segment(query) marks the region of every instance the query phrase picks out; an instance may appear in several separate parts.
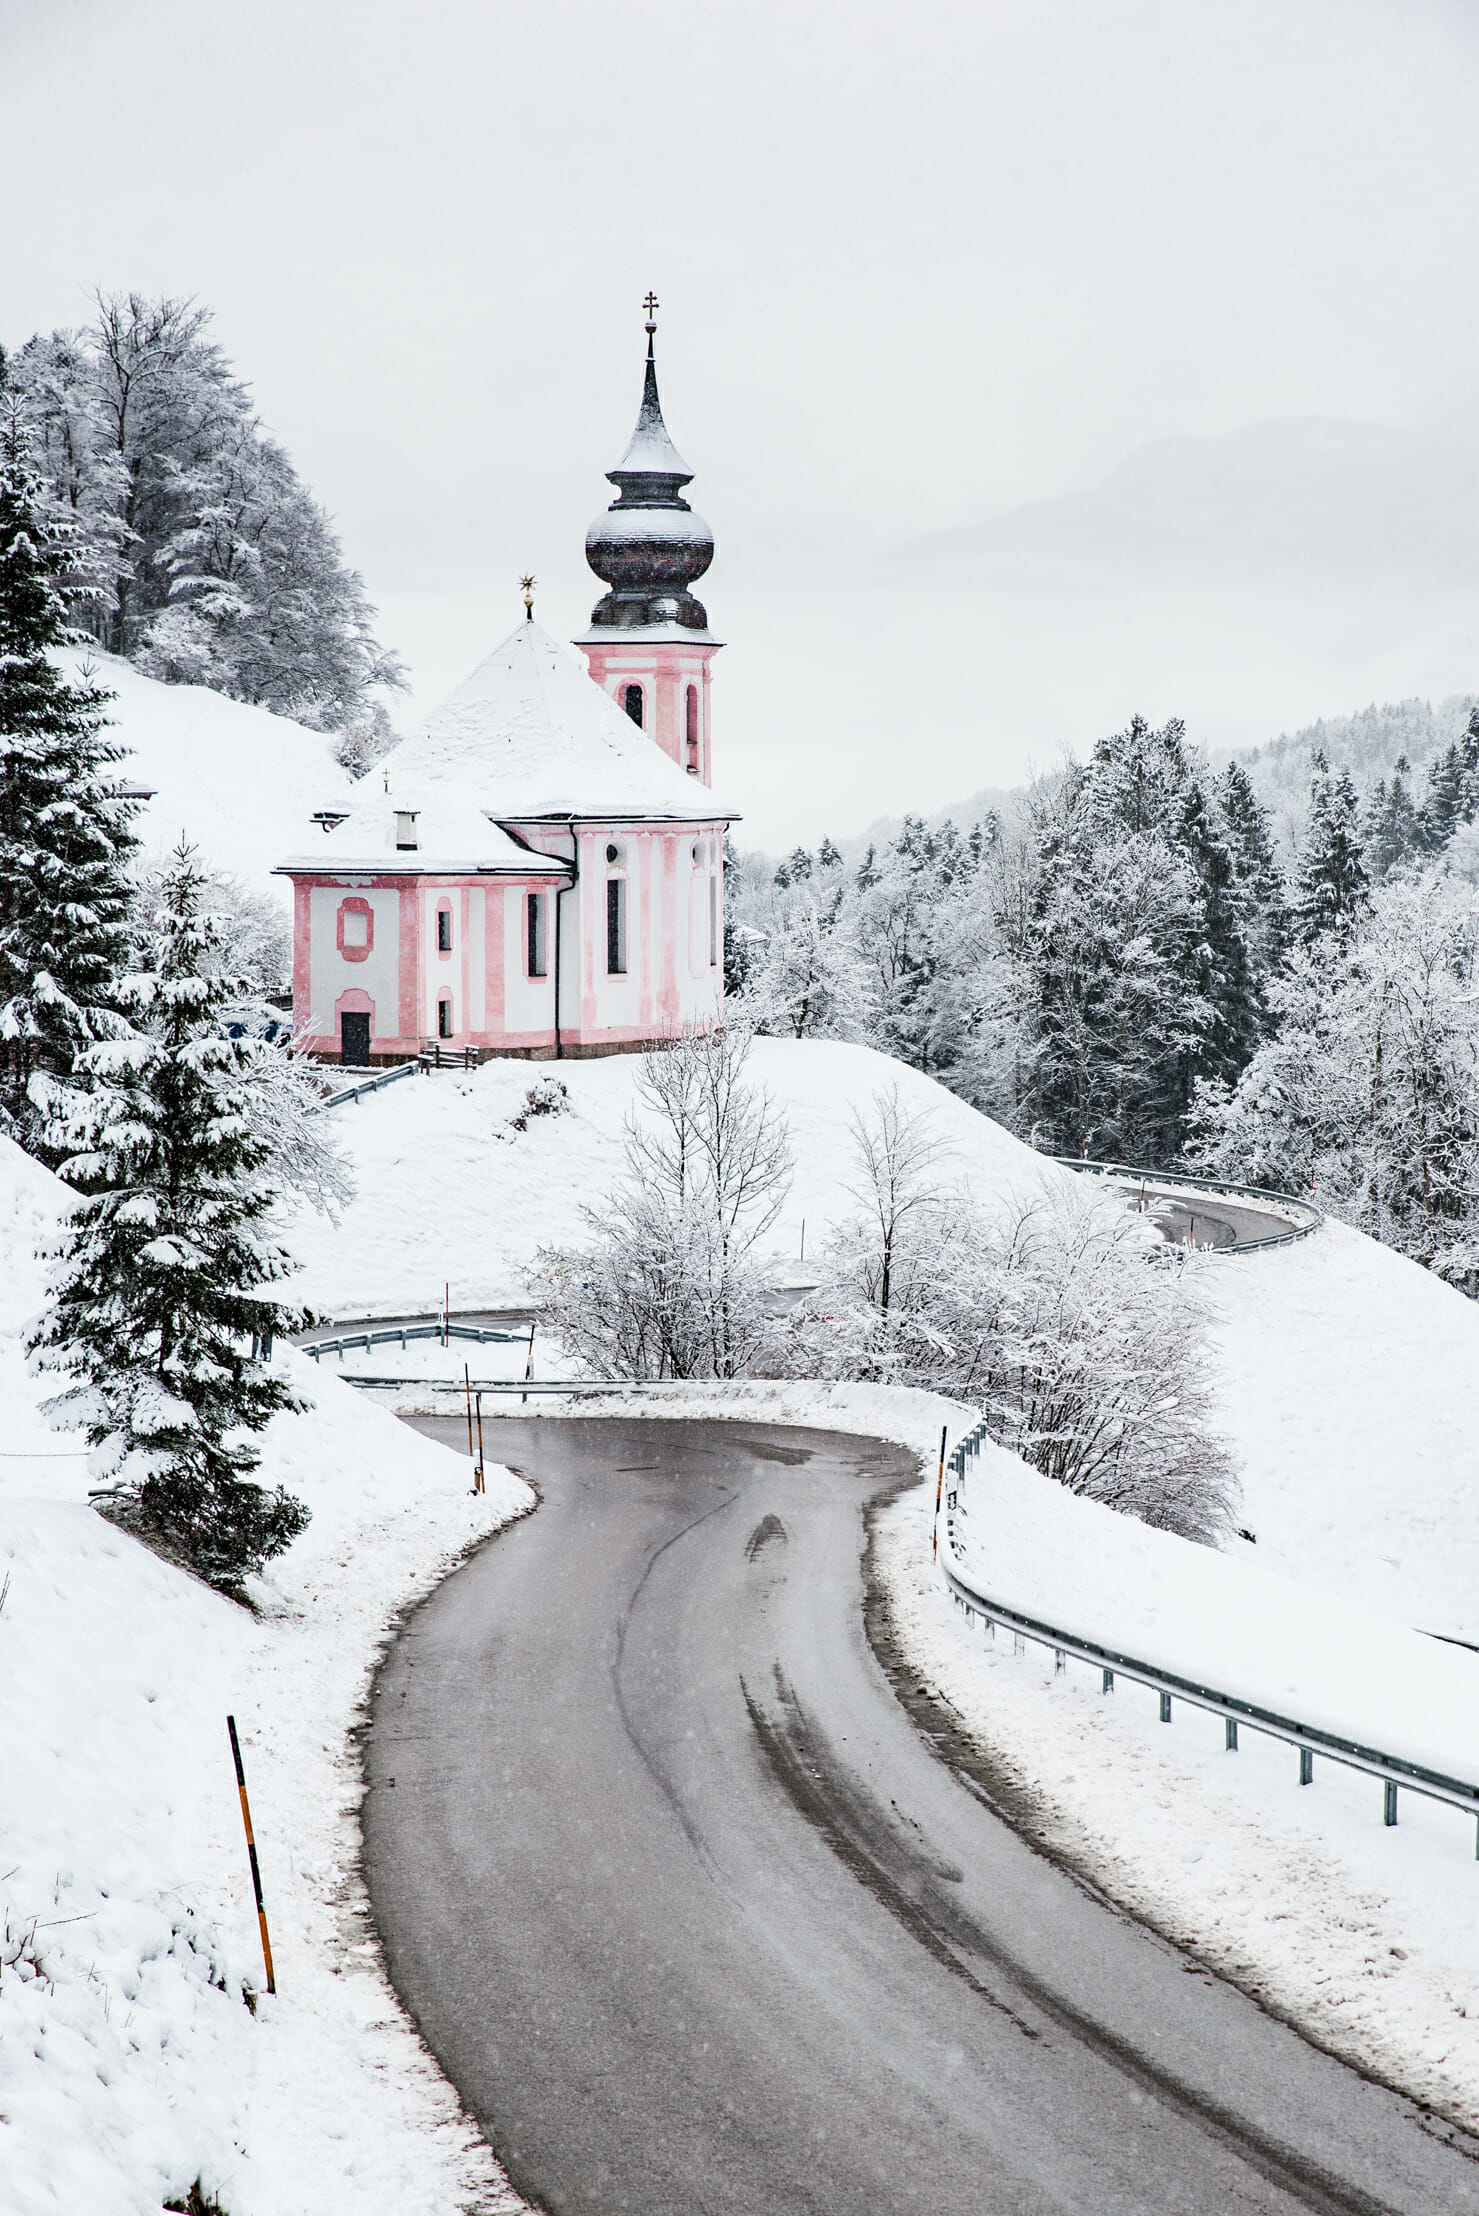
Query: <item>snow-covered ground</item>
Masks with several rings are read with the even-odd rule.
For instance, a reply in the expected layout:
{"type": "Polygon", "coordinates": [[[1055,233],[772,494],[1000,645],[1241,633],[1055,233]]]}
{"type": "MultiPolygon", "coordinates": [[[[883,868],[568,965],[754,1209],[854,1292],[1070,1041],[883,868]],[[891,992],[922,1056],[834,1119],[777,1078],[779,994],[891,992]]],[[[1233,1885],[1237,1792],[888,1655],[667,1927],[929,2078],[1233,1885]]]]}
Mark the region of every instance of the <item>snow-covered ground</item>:
{"type": "MultiPolygon", "coordinates": [[[[583,1239],[582,1202],[597,1204],[621,1173],[624,1120],[633,1104],[639,1061],[626,1055],[554,1065],[494,1059],[472,1074],[440,1071],[399,1081],[331,1112],[354,1166],[360,1193],[337,1228],[308,1213],[294,1225],[293,1244],[306,1265],[303,1294],[331,1316],[356,1317],[439,1312],[448,1284],[453,1312],[520,1304],[527,1296],[529,1267],[539,1246],[583,1239]],[[550,1080],[567,1086],[567,1112],[531,1119],[522,1133],[510,1127],[530,1088],[550,1080]]],[[[771,1242],[776,1282],[803,1281],[808,1258],[832,1223],[855,1210],[849,1118],[891,1087],[928,1114],[951,1157],[941,1170],[982,1198],[1071,1187],[1075,1179],[927,1078],[867,1048],[834,1042],[757,1039],[749,1068],[787,1118],[795,1162],[794,1180],[771,1242]]]]}
{"type": "Polygon", "coordinates": [[[325,734],[197,685],[167,685],[145,676],[125,660],[91,649],[64,657],[69,674],[90,666],[98,683],[116,696],[107,711],[113,737],[130,750],[119,770],[125,781],[153,790],[155,797],[141,807],[134,826],[150,857],[169,851],[184,832],[210,867],[233,875],[290,908],[289,883],[269,875],[277,863],[322,836],[310,819],[317,808],[343,807],[354,783],[333,757],[325,734]]]}
{"type": "Polygon", "coordinates": [[[1291,1247],[1217,1262],[1207,1279],[1224,1319],[1216,1337],[1221,1367],[1220,1422],[1242,1461],[1245,1524],[1257,1537],[1256,1559],[1316,1588],[1362,1600],[1418,1626],[1479,1644],[1479,1306],[1381,1244],[1334,1223],[1291,1247]]]}
{"type": "MultiPolygon", "coordinates": [[[[355,1863],[358,1774],[350,1739],[374,1654],[397,1610],[529,1496],[491,1469],[486,1501],[468,1496],[466,1465],[302,1358],[286,1355],[319,1405],[273,1426],[264,1476],[307,1497],[316,1520],[264,1583],[255,1620],[156,1559],[86,1510],[84,1464],[38,1417],[17,1340],[40,1289],[29,1253],[54,1220],[61,1188],[11,1147],[0,1151],[0,1464],[0,1649],[9,1696],[0,1712],[0,1866],[7,1932],[0,1969],[0,2169],[19,2209],[153,2210],[199,2175],[237,2216],[342,2205],[377,2211],[516,2205],[394,2003],[367,1932],[355,1863]],[[282,1992],[251,2016],[239,1995],[258,1978],[253,1917],[224,1728],[228,1709],[242,1724],[282,1992]]],[[[1418,1638],[1410,1625],[1474,1632],[1473,1402],[1478,1309],[1372,1243],[1332,1226],[1296,1247],[1207,1266],[1221,1308],[1222,1418],[1243,1459],[1249,1541],[1219,1558],[1070,1499],[1002,1455],[967,1508],[981,1580],[1017,1605],[1467,1775],[1479,1771],[1479,1658],[1418,1638]]],[[[878,1556],[906,1651],[1021,1790],[1043,1835],[1117,1896],[1338,2049],[1471,2122],[1479,2120],[1479,1885],[1470,1823],[1406,1795],[1396,1831],[1382,1827],[1377,1783],[1322,1762],[1301,1790],[1292,1752],[1247,1733],[1231,1758],[1216,1723],[1183,1709],[1167,1731],[1151,1698],[989,1643],[968,1628],[928,1566],[929,1484],[881,1519],[878,1556]]],[[[476,1073],[417,1076],[333,1113],[354,1160],[360,1194],[338,1229],[304,1216],[293,1225],[309,1296],[332,1315],[406,1314],[518,1304],[537,1247],[582,1236],[581,1213],[616,1177],[637,1064],[625,1057],[561,1067],[495,1062],[476,1073]],[[569,1089],[566,1113],[510,1127],[529,1087],[556,1073],[569,1089]]],[[[858,1047],[762,1040],[753,1064],[790,1123],[797,1173],[773,1249],[776,1281],[798,1281],[827,1226],[849,1209],[848,1116],[891,1084],[932,1110],[958,1176],[983,1198],[1057,1188],[1063,1173],[919,1076],[858,1047]]],[[[943,1420],[964,1431],[969,1412],[883,1389],[764,1386],[669,1391],[660,1404],[695,1414],[738,1411],[902,1438],[932,1464],[943,1420]]],[[[411,1350],[383,1371],[459,1370],[467,1350],[411,1350]]],[[[484,1374],[499,1375],[519,1351],[486,1349],[484,1374]]]]}
{"type": "Polygon", "coordinates": [[[267,1437],[263,1476],[307,1499],[315,1520],[255,1589],[255,1617],[103,1523],[86,1505],[86,1464],[35,1413],[41,1388],[24,1376],[17,1333],[40,1295],[31,1242],[54,1221],[61,1188],[6,1142],[0,1142],[0,1585],[0,1777],[0,2204],[9,2216],[151,2216],[199,2179],[236,2216],[318,2216],[326,2207],[437,2216],[449,2209],[521,2208],[405,2019],[381,1971],[357,1876],[359,1772],[352,1740],[374,1657],[396,1615],[477,1539],[531,1503],[523,1483],[490,1467],[486,1497],[471,1497],[466,1465],[294,1354],[284,1357],[318,1404],[308,1416],[278,1418],[267,1437]],[[242,1731],[279,1991],[266,1997],[225,1717],[242,1731]]]}

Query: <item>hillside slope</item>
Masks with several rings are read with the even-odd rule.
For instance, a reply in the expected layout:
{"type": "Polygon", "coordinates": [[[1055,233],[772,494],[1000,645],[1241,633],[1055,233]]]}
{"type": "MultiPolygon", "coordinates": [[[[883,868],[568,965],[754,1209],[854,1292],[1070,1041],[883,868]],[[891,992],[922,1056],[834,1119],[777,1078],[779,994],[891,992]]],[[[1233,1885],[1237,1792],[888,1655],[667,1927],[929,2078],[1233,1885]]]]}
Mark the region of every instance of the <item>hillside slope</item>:
{"type": "MultiPolygon", "coordinates": [[[[337,1228],[307,1213],[294,1224],[293,1244],[306,1265],[305,1296],[332,1316],[355,1318],[439,1310],[447,1286],[454,1311],[520,1304],[527,1298],[529,1270],[538,1247],[585,1238],[582,1206],[597,1205],[621,1174],[624,1121],[634,1105],[639,1057],[619,1055],[595,1060],[536,1064],[495,1058],[473,1074],[442,1072],[407,1078],[332,1112],[355,1169],[359,1193],[337,1228]],[[547,1081],[565,1085],[568,1105],[561,1114],[532,1119],[521,1134],[509,1125],[531,1087],[547,1081]]],[[[788,1124],[796,1174],[769,1244],[776,1283],[798,1282],[811,1258],[831,1224],[854,1212],[851,1117],[893,1087],[930,1122],[945,1149],[941,1179],[968,1184],[981,1200],[1070,1188],[1074,1179],[927,1077],[869,1048],[837,1042],[757,1039],[750,1073],[769,1093],[788,1124]]]]}
{"type": "Polygon", "coordinates": [[[98,683],[116,696],[107,713],[115,736],[130,750],[122,772],[127,780],[155,790],[135,823],[148,854],[160,854],[176,844],[183,830],[212,868],[231,873],[289,906],[288,884],[269,873],[289,851],[301,851],[317,833],[310,819],[315,808],[342,806],[353,782],[334,758],[324,734],[199,686],[164,684],[141,674],[128,662],[93,649],[64,657],[70,671],[91,668],[98,683]]]}

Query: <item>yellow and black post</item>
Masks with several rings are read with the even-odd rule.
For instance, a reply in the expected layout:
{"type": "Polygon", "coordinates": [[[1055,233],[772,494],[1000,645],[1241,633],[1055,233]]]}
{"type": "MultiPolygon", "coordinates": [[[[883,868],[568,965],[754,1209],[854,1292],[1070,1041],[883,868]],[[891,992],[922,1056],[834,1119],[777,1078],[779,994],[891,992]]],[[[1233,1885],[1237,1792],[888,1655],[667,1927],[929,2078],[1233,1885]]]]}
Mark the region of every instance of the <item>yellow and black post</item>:
{"type": "Polygon", "coordinates": [[[251,1818],[242,1758],[234,1716],[227,1715],[228,1730],[235,1768],[246,1837],[266,1975],[267,1991],[275,1995],[275,1977],[263,1897],[259,1865],[251,1818]]]}

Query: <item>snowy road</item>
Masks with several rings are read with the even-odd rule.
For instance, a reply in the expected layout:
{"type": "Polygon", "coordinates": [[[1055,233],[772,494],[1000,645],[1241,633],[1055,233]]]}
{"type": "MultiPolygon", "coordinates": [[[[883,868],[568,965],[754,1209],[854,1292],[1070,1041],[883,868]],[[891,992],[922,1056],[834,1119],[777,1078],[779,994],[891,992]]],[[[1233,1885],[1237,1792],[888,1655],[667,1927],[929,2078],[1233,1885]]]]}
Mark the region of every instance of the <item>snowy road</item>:
{"type": "MultiPolygon", "coordinates": [[[[553,2216],[758,2216],[782,2211],[831,2216],[1229,2216],[1242,2211],[1479,2212],[1479,2164],[1415,2108],[1330,2061],[1028,1849],[963,1776],[947,1719],[908,1682],[897,1699],[863,1631],[862,1507],[910,1473],[900,1451],[840,1436],[745,1424],[502,1419],[489,1448],[539,1485],[542,1507],[478,1553],[415,1614],[377,1679],[364,1822],[368,1879],[396,1985],[518,2185],[553,2216]]],[[[457,1445],[457,1424],[419,1425],[457,1445]]]]}

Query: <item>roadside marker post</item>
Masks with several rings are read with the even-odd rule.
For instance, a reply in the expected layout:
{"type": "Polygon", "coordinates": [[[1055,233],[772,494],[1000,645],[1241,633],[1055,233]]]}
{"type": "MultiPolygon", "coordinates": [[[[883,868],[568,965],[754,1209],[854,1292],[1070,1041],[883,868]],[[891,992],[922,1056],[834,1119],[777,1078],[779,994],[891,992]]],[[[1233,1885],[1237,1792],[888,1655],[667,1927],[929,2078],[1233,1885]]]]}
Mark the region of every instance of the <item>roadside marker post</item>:
{"type": "Polygon", "coordinates": [[[268,1993],[275,1995],[275,1976],[263,1896],[259,1864],[250,1811],[243,1763],[234,1716],[228,1715],[227,1724],[237,1781],[248,1850],[266,1977],[268,1993]]]}
{"type": "Polygon", "coordinates": [[[464,1369],[469,1458],[473,1457],[473,1408],[469,1366],[465,1362],[464,1369]]]}
{"type": "Polygon", "coordinates": [[[932,1559],[938,1559],[938,1525],[943,1494],[943,1480],[945,1467],[948,1426],[942,1428],[937,1489],[932,1537],[932,1559]]]}
{"type": "Polygon", "coordinates": [[[481,1390],[476,1395],[477,1451],[474,1490],[480,1494],[485,1492],[485,1477],[481,1403],[481,1390]]]}
{"type": "MultiPolygon", "coordinates": [[[[537,1319],[531,1319],[524,1382],[526,1386],[532,1381],[532,1368],[536,1323],[537,1319]]],[[[521,1405],[527,1405],[527,1391],[521,1395],[521,1405]]]]}

